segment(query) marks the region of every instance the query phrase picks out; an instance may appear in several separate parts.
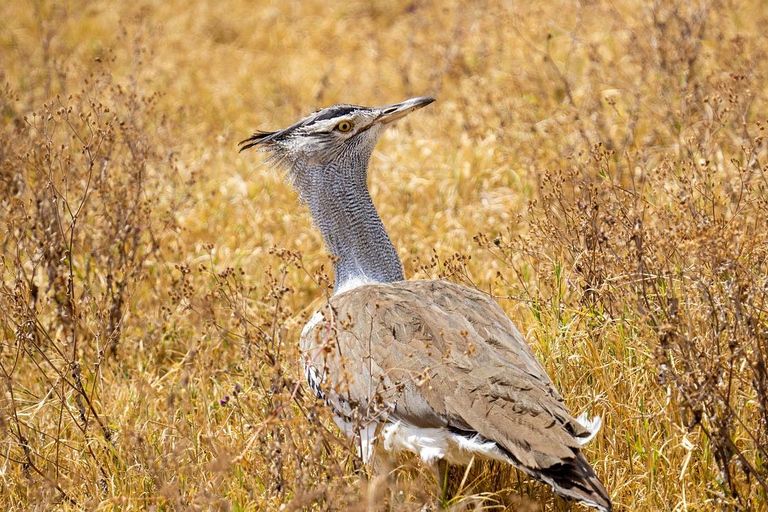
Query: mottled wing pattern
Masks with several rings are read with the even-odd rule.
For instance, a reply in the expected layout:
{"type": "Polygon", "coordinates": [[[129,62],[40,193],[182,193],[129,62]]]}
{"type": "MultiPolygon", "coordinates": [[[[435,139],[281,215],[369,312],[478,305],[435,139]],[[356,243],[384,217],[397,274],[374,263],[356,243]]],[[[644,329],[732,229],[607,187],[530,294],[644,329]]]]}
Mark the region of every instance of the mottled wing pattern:
{"type": "Polygon", "coordinates": [[[332,297],[323,311],[323,319],[306,332],[302,340],[302,348],[309,365],[325,378],[326,398],[338,413],[363,420],[400,420],[417,427],[445,427],[471,435],[476,433],[501,445],[515,462],[533,470],[554,467],[577,457],[580,438],[587,438],[591,433],[570,415],[551,381],[518,331],[500,307],[485,294],[454,283],[442,281],[406,281],[389,284],[366,285],[332,297]]]}

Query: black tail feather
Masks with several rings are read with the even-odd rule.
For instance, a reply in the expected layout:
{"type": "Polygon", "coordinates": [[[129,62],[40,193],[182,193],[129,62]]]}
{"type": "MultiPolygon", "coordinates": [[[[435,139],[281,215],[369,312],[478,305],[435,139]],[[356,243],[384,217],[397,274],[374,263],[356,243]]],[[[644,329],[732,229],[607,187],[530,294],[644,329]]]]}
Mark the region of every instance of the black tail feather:
{"type": "MultiPolygon", "coordinates": [[[[589,463],[581,452],[577,450],[573,459],[566,463],[554,465],[544,469],[528,467],[521,463],[506,449],[501,445],[497,443],[497,447],[505,454],[511,464],[532,477],[550,485],[557,494],[565,499],[577,501],[605,512],[611,512],[612,506],[609,494],[589,463]]],[[[450,430],[457,434],[483,442],[488,442],[481,435],[471,430],[461,429],[451,426],[450,430]]]]}
{"type": "Polygon", "coordinates": [[[532,476],[537,477],[551,485],[556,493],[567,499],[575,500],[607,512],[611,511],[612,505],[607,491],[582,453],[577,451],[576,457],[567,464],[559,464],[543,470],[529,472],[532,476]]]}

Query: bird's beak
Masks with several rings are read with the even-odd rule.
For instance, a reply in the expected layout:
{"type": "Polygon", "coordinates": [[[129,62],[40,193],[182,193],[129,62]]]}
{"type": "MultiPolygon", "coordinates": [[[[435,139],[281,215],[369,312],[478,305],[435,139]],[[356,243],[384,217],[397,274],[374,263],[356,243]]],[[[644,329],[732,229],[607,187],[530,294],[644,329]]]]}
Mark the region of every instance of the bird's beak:
{"type": "Polygon", "coordinates": [[[400,103],[381,107],[377,109],[380,113],[378,118],[374,122],[373,124],[389,124],[407,115],[412,112],[428,105],[435,101],[435,99],[430,97],[416,97],[400,103]]]}

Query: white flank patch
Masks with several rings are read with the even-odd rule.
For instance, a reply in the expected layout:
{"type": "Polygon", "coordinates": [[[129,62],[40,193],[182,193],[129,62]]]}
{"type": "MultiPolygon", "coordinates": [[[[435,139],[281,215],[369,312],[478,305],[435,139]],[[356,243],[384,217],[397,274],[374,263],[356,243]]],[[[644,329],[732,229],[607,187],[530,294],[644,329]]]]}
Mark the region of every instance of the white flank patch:
{"type": "Polygon", "coordinates": [[[450,464],[467,465],[474,456],[510,462],[494,442],[490,441],[482,441],[479,436],[469,438],[442,428],[417,428],[398,421],[393,423],[387,423],[382,430],[382,436],[385,450],[394,452],[407,451],[417,453],[425,464],[433,464],[444,457],[450,464]]]}
{"type": "Polygon", "coordinates": [[[590,420],[586,412],[583,412],[576,420],[579,424],[585,428],[591,434],[585,438],[575,438],[577,442],[580,446],[583,446],[593,439],[600,429],[602,425],[602,421],[600,416],[596,416],[590,420]]]}
{"type": "Polygon", "coordinates": [[[443,428],[420,428],[410,426],[399,421],[392,423],[386,422],[377,437],[377,433],[381,424],[374,422],[368,423],[365,427],[357,428],[342,417],[334,415],[334,419],[340,429],[346,436],[355,440],[358,454],[366,464],[373,455],[377,438],[383,441],[383,448],[389,452],[409,451],[418,455],[425,464],[432,465],[444,458],[451,464],[467,465],[474,456],[507,462],[511,462],[492,441],[480,441],[479,436],[470,438],[452,432],[443,428]]]}

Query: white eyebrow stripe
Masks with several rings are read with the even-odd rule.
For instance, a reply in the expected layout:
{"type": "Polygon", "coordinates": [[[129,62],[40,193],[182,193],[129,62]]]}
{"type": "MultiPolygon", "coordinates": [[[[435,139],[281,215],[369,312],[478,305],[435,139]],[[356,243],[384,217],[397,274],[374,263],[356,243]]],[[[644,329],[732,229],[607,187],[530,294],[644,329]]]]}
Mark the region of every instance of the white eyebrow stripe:
{"type": "Polygon", "coordinates": [[[328,132],[333,130],[340,122],[345,121],[352,123],[354,129],[355,124],[352,116],[347,115],[331,119],[318,121],[307,126],[308,133],[317,132],[328,132]]]}

